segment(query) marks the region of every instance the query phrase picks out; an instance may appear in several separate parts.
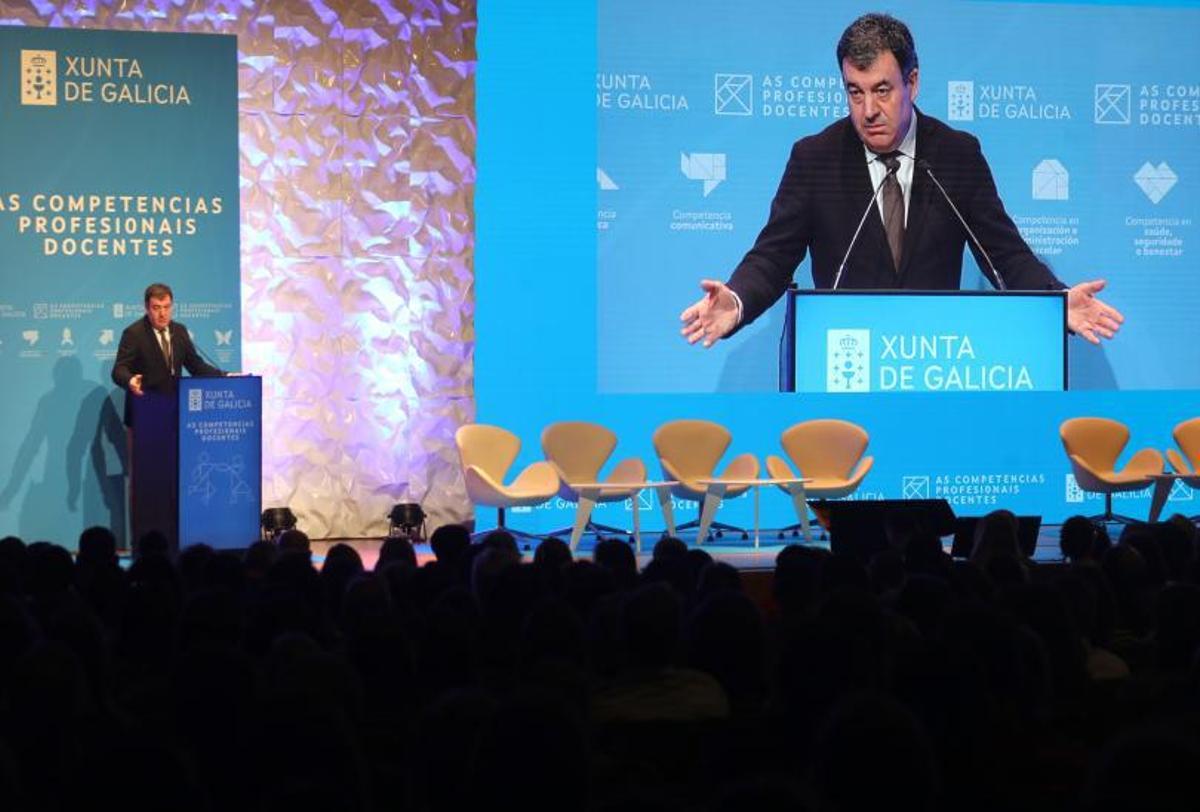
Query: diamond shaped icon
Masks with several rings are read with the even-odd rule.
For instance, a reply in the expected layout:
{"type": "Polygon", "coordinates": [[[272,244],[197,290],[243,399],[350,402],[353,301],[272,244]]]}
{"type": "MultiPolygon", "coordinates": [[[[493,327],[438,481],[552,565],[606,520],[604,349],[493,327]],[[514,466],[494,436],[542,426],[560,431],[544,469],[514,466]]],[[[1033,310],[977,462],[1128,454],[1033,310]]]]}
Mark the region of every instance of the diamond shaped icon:
{"type": "Polygon", "coordinates": [[[1159,163],[1157,167],[1148,162],[1144,163],[1134,176],[1135,181],[1152,203],[1157,204],[1164,198],[1178,181],[1178,177],[1165,161],[1159,163]]]}
{"type": "Polygon", "coordinates": [[[1174,501],[1192,501],[1194,497],[1193,489],[1189,487],[1182,479],[1174,481],[1168,499],[1174,501]]]}
{"type": "Polygon", "coordinates": [[[902,499],[930,499],[930,477],[927,475],[920,476],[914,475],[906,475],[902,477],[902,499]]]}

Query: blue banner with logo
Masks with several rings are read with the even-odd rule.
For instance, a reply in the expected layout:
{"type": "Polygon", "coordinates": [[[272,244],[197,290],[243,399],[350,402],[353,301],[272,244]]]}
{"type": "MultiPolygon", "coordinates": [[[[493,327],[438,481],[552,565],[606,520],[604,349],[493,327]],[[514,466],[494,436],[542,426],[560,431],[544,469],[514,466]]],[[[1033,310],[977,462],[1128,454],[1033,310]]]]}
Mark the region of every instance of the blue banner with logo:
{"type": "Polygon", "coordinates": [[[255,376],[186,379],[181,381],[179,397],[179,548],[203,542],[217,549],[244,549],[257,539],[261,510],[261,414],[262,378],[255,376]]]}
{"type": "Polygon", "coordinates": [[[112,527],[126,544],[126,442],[121,417],[124,394],[113,387],[110,377],[121,329],[143,315],[142,291],[150,282],[163,281],[175,289],[175,318],[188,327],[198,348],[227,370],[239,368],[240,293],[236,37],[224,36],[0,27],[0,306],[0,375],[9,392],[0,405],[0,532],[75,546],[80,529],[97,524],[112,527]]]}
{"type": "Polygon", "coordinates": [[[794,352],[795,374],[793,391],[842,393],[897,392],[1063,391],[1066,387],[1065,344],[1065,296],[1060,293],[879,293],[802,291],[796,295],[794,352]]]}

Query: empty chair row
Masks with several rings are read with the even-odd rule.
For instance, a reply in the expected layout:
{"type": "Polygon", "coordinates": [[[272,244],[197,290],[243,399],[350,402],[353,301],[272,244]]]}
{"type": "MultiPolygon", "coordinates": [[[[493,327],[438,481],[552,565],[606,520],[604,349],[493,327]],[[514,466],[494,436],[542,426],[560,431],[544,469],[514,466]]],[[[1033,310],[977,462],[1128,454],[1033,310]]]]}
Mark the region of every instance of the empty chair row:
{"type": "MultiPolygon", "coordinates": [[[[854,492],[872,467],[874,458],[863,456],[870,438],[865,430],[851,422],[833,419],[804,421],[783,431],[781,441],[786,458],[772,454],[765,460],[769,478],[761,480],[759,459],[752,453],[737,454],[718,474],[717,467],[733,442],[727,428],[708,420],[678,420],[665,423],[654,432],[652,441],[662,472],[662,480],[649,480],[645,464],[638,458],[623,459],[604,477],[600,474],[617,446],[617,434],[599,424],[572,420],[547,426],[540,437],[545,460],[529,464],[511,482],[504,481],[521,448],[520,438],[497,425],[473,424],[461,427],[455,435],[468,495],[473,504],[497,508],[499,527],[505,527],[505,508],[539,505],[557,496],[578,505],[570,542],[575,546],[584,531],[626,532],[590,522],[594,504],[632,499],[643,489],[656,490],[669,533],[695,527],[701,541],[711,530],[742,530],[715,521],[715,512],[723,498],[740,495],[753,486],[775,485],[793,497],[800,522],[807,526],[806,497],[839,498],[854,492]],[[671,496],[700,502],[699,518],[676,528],[671,510],[671,496]]],[[[638,536],[638,512],[634,508],[634,536],[638,536]]]]}

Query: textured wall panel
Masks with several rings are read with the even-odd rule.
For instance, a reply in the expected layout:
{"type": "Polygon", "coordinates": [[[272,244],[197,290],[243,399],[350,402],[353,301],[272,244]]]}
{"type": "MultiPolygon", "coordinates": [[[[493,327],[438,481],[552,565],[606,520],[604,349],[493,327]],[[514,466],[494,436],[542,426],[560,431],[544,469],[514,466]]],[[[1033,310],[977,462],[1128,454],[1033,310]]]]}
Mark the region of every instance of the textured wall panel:
{"type": "Polygon", "coordinates": [[[8,24],[237,34],[238,38],[242,225],[243,353],[247,369],[264,375],[264,504],[289,504],[314,538],[382,534],[390,506],[397,501],[420,500],[435,523],[466,518],[469,510],[453,444],[454,429],[473,418],[474,91],[476,4],[429,0],[318,2],[314,0],[75,0],[0,0],[0,22],[8,24]]]}

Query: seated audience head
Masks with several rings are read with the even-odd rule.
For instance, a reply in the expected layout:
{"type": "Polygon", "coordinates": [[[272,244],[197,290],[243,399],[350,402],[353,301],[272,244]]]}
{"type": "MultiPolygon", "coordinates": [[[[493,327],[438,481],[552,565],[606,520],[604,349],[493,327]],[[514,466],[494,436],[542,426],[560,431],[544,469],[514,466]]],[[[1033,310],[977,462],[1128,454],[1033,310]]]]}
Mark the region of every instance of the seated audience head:
{"type": "Polygon", "coordinates": [[[115,535],[110,529],[102,526],[93,526],[86,529],[80,534],[78,555],[76,560],[79,565],[108,567],[117,565],[118,561],[117,552],[117,543],[115,535]]]}
{"type": "Polygon", "coordinates": [[[139,540],[136,551],[136,557],[151,555],[169,556],[170,543],[166,536],[161,532],[156,530],[151,530],[144,534],[139,540]]]}
{"type": "Polygon", "coordinates": [[[1156,526],[1144,523],[1126,524],[1122,529],[1119,539],[1119,544],[1135,548],[1143,558],[1151,587],[1157,589],[1166,583],[1166,564],[1156,530],[1156,526]]]}
{"type": "Polygon", "coordinates": [[[548,567],[554,569],[560,569],[568,564],[574,559],[569,545],[561,539],[553,536],[540,542],[534,553],[533,563],[540,567],[548,567]]]}
{"type": "Polygon", "coordinates": [[[1059,546],[1063,558],[1071,563],[1095,560],[1097,530],[1095,523],[1083,516],[1077,515],[1069,518],[1065,521],[1060,530],[1059,546]]]}
{"type": "Polygon", "coordinates": [[[0,539],[0,591],[16,592],[23,587],[28,561],[28,549],[22,540],[18,537],[10,535],[0,539]]]}
{"type": "Polygon", "coordinates": [[[792,544],[785,547],[777,554],[775,562],[776,566],[773,582],[773,595],[785,615],[798,617],[809,613],[816,604],[822,581],[822,570],[832,554],[823,549],[792,544]]]}
{"type": "Polygon", "coordinates": [[[40,540],[29,546],[28,590],[34,598],[61,595],[71,588],[74,582],[74,564],[70,554],[64,547],[40,540]]]}
{"type": "Polygon", "coordinates": [[[593,551],[593,561],[600,567],[610,572],[620,588],[628,588],[636,582],[637,576],[637,565],[636,556],[632,547],[627,543],[611,538],[605,538],[598,541],[593,551]]]}
{"type": "Polygon", "coordinates": [[[348,544],[340,542],[331,547],[326,555],[321,571],[323,577],[338,578],[345,580],[360,574],[364,571],[363,561],[358,551],[348,544]]]}
{"type": "Polygon", "coordinates": [[[472,591],[481,607],[487,608],[490,604],[497,585],[508,568],[520,566],[520,554],[504,545],[490,546],[485,544],[477,555],[473,558],[470,582],[472,591]]]}
{"type": "Polygon", "coordinates": [[[381,546],[379,555],[374,569],[380,571],[390,563],[397,562],[415,568],[417,564],[417,558],[413,545],[409,539],[401,536],[392,536],[385,539],[381,546]]]}
{"type": "Polygon", "coordinates": [[[446,524],[437,528],[430,537],[430,548],[438,561],[455,566],[471,543],[470,532],[462,524],[446,524]]]}
{"type": "Polygon", "coordinates": [[[696,588],[696,601],[702,601],[714,594],[722,592],[742,592],[743,588],[740,574],[736,568],[726,562],[712,562],[701,570],[696,588]]]}
{"type": "Polygon", "coordinates": [[[973,545],[970,557],[971,561],[986,570],[992,560],[1002,557],[1010,558],[1020,561],[1023,557],[1019,547],[1018,534],[1018,523],[1016,517],[1012,512],[1004,509],[993,511],[985,516],[976,524],[973,545]]]}
{"type": "Polygon", "coordinates": [[[310,555],[311,551],[310,540],[306,533],[296,528],[292,528],[279,534],[277,541],[278,547],[281,553],[294,552],[310,555]]]}
{"type": "Polygon", "coordinates": [[[260,579],[265,576],[278,556],[278,548],[269,541],[258,540],[251,544],[246,553],[245,560],[245,567],[246,575],[253,579],[260,579]]]}
{"type": "Polygon", "coordinates": [[[520,558],[520,550],[515,538],[512,534],[505,530],[501,529],[497,529],[488,533],[481,541],[480,546],[485,549],[493,549],[511,553],[520,558]]]}
{"type": "Polygon", "coordinates": [[[657,561],[665,561],[679,559],[683,558],[687,553],[688,547],[681,539],[671,536],[664,536],[655,544],[652,555],[652,560],[657,561]]]}

